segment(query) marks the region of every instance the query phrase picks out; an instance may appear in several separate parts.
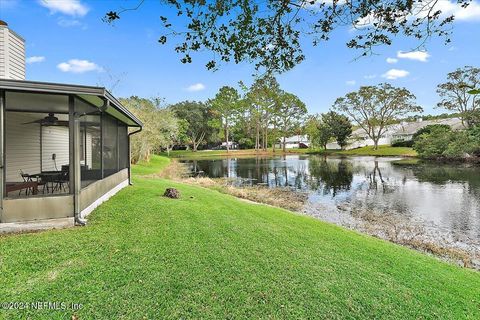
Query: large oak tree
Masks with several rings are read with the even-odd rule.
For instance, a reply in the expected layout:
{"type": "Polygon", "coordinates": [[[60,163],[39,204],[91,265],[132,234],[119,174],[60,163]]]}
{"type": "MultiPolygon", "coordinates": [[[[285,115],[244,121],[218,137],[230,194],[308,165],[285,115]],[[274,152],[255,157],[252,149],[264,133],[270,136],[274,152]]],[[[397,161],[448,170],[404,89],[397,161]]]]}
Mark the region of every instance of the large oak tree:
{"type": "Polygon", "coordinates": [[[184,101],[172,105],[169,107],[175,114],[178,118],[184,120],[186,123],[185,134],[188,138],[188,142],[192,145],[193,150],[195,153],[200,145],[205,142],[206,138],[211,134],[213,129],[210,122],[212,116],[207,105],[201,102],[193,101],[184,101]]]}
{"type": "Polygon", "coordinates": [[[421,107],[417,105],[415,101],[416,97],[407,89],[394,87],[388,83],[384,83],[376,86],[363,86],[357,91],[351,92],[336,100],[333,107],[337,110],[347,115],[359,125],[374,142],[374,149],[377,149],[379,140],[386,131],[387,125],[391,124],[396,120],[403,118],[410,114],[423,111],[421,107]]]}
{"type": "Polygon", "coordinates": [[[451,111],[455,111],[459,113],[465,127],[470,127],[477,123],[477,115],[480,111],[480,92],[474,89],[480,86],[480,68],[469,66],[458,69],[447,74],[447,82],[438,85],[437,92],[440,96],[442,100],[436,105],[440,108],[443,108],[451,111]]]}

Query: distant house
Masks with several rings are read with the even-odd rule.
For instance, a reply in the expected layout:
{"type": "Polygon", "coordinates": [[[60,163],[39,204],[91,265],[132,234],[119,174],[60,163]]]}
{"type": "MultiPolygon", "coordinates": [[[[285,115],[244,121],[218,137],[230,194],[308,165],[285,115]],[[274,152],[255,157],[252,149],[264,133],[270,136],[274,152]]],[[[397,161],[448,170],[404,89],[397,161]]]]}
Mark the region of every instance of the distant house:
{"type": "MultiPolygon", "coordinates": [[[[307,135],[296,135],[289,137],[285,138],[285,148],[288,149],[296,149],[307,148],[310,146],[310,142],[307,135]]],[[[279,139],[279,143],[280,142],[278,146],[283,149],[283,137],[282,137],[280,138],[279,139]]]]}
{"type": "Polygon", "coordinates": [[[400,127],[392,136],[392,143],[402,141],[408,141],[412,140],[414,134],[421,129],[429,125],[433,125],[437,124],[450,126],[454,130],[460,130],[464,129],[461,119],[457,118],[450,118],[446,119],[438,119],[434,120],[422,121],[421,119],[415,122],[402,123],[400,127]]]}
{"type": "MultiPolygon", "coordinates": [[[[379,141],[378,145],[390,145],[393,143],[403,141],[408,141],[412,139],[414,134],[419,130],[429,125],[440,124],[449,125],[454,130],[460,130],[464,128],[460,118],[450,118],[448,119],[440,119],[424,121],[421,118],[414,122],[404,122],[387,126],[379,141]]],[[[373,146],[374,142],[367,134],[364,129],[360,128],[353,131],[346,148],[348,150],[368,146],[373,146]]],[[[339,145],[335,142],[327,143],[327,149],[341,149],[339,145]]]]}
{"type": "Polygon", "coordinates": [[[228,145],[228,149],[238,149],[238,143],[234,141],[228,141],[228,143],[224,141],[220,146],[220,149],[227,149],[227,145],[228,145]]]}

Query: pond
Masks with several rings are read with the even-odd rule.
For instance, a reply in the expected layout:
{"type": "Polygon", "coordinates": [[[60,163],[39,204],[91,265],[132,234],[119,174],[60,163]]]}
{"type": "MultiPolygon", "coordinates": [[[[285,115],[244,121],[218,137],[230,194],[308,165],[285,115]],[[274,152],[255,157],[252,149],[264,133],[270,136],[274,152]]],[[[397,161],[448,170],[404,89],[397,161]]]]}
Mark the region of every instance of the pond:
{"type": "Polygon", "coordinates": [[[253,185],[263,185],[270,188],[287,187],[296,192],[304,192],[308,194],[308,200],[304,207],[303,212],[326,221],[400,242],[420,236],[443,246],[463,249],[480,253],[480,167],[429,163],[410,165],[401,165],[394,163],[399,158],[357,157],[340,158],[309,155],[285,155],[287,156],[192,160],[184,161],[193,173],[199,172],[211,178],[229,177],[236,186],[253,185]]]}

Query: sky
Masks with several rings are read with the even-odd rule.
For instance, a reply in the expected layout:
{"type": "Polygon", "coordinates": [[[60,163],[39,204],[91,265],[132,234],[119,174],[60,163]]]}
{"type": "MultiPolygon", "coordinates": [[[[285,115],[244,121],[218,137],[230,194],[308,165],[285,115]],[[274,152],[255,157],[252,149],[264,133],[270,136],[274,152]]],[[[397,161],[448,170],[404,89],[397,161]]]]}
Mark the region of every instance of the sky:
{"type": "MultiPolygon", "coordinates": [[[[162,97],[168,104],[186,100],[205,100],[214,96],[220,87],[227,85],[238,87],[239,80],[249,84],[253,81],[254,67],[249,63],[233,64],[222,64],[216,72],[205,69],[205,63],[212,59],[212,53],[204,52],[193,55],[193,64],[181,64],[179,55],[174,52],[172,44],[163,46],[158,43],[161,28],[159,17],[164,9],[157,0],[147,0],[140,9],[126,14],[112,26],[102,21],[102,17],[110,10],[134,7],[139,0],[0,0],[0,20],[6,21],[10,28],[26,39],[27,80],[103,86],[112,90],[116,96],[162,97]]],[[[438,114],[446,111],[434,108],[439,99],[435,87],[446,80],[447,73],[467,65],[480,67],[480,0],[476,0],[465,10],[449,0],[439,0],[443,10],[458,15],[453,25],[452,42],[446,46],[440,38],[429,40],[424,51],[411,51],[419,44],[405,37],[396,37],[392,45],[378,48],[374,55],[359,58],[360,52],[346,47],[345,43],[354,35],[352,30],[345,28],[336,30],[331,40],[312,47],[305,38],[305,61],[293,69],[277,77],[282,88],[296,95],[305,102],[310,113],[327,112],[337,98],[364,85],[375,85],[386,81],[395,86],[405,87],[416,95],[418,104],[424,108],[426,114],[438,114]]]]}

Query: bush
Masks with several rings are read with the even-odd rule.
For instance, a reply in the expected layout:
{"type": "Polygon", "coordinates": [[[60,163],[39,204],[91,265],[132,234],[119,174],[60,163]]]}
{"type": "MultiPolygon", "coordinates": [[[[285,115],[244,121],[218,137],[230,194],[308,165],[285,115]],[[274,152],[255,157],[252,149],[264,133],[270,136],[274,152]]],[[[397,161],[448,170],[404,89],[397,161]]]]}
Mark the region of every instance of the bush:
{"type": "Polygon", "coordinates": [[[413,147],[414,141],[412,140],[408,140],[404,141],[397,141],[393,142],[391,146],[394,147],[413,147]]]}
{"type": "Polygon", "coordinates": [[[414,143],[418,138],[418,137],[425,133],[428,134],[432,132],[433,131],[440,130],[451,131],[451,127],[447,125],[443,124],[435,124],[433,125],[428,125],[420,129],[413,135],[412,140],[414,143]]]}
{"type": "Polygon", "coordinates": [[[435,158],[458,159],[462,159],[468,156],[480,156],[480,129],[475,127],[466,131],[453,131],[449,128],[438,126],[434,128],[430,128],[429,132],[425,132],[418,136],[414,143],[414,148],[418,153],[421,158],[435,158]]]}
{"type": "Polygon", "coordinates": [[[241,149],[250,149],[254,148],[254,143],[252,139],[248,138],[240,138],[238,142],[240,150],[241,149]]]}

